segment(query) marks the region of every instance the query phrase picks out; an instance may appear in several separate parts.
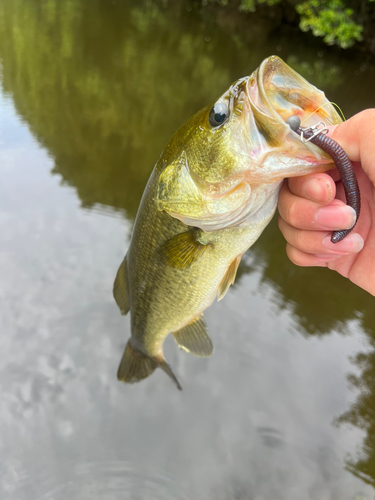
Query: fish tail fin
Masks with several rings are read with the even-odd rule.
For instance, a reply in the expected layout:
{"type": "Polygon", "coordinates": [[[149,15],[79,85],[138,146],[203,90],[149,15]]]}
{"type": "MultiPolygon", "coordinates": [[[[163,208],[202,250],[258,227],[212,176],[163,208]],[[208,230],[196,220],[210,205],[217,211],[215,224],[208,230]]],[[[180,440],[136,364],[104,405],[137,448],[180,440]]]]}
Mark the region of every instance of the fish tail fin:
{"type": "Polygon", "coordinates": [[[163,369],[163,371],[167,373],[174,382],[179,390],[183,390],[172,370],[162,355],[157,358],[153,358],[146,355],[135,349],[131,346],[130,341],[128,341],[117,374],[118,379],[126,383],[134,383],[143,380],[153,373],[158,366],[163,369]]]}
{"type": "Polygon", "coordinates": [[[155,360],[147,356],[136,350],[131,346],[130,341],[128,341],[118,370],[117,376],[119,380],[128,383],[134,383],[146,378],[154,372],[158,364],[155,360]]]}

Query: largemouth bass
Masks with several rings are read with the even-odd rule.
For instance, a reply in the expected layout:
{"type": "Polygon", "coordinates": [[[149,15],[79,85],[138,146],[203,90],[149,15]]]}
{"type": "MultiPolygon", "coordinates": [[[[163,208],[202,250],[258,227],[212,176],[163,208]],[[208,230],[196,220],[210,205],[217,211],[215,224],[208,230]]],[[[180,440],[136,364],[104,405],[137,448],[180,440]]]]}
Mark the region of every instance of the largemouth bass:
{"type": "Polygon", "coordinates": [[[176,132],[157,162],[146,187],[138,211],[128,252],[118,271],[114,285],[114,296],[122,314],[131,313],[131,337],[128,342],[118,372],[118,378],[128,384],[147,378],[159,365],[172,379],[180,390],[180,385],[163,355],[163,341],[171,332],[180,347],[197,356],[211,356],[213,346],[202,313],[215,299],[222,300],[233,282],[242,256],[259,237],[274,215],[280,186],[284,178],[328,170],[333,167],[331,158],[311,143],[304,143],[285,122],[292,115],[298,116],[305,127],[311,126],[322,120],[328,125],[339,123],[341,119],[322,91],[318,90],[276,56],[268,57],[250,76],[237,80],[217,101],[201,110],[176,132]]]}

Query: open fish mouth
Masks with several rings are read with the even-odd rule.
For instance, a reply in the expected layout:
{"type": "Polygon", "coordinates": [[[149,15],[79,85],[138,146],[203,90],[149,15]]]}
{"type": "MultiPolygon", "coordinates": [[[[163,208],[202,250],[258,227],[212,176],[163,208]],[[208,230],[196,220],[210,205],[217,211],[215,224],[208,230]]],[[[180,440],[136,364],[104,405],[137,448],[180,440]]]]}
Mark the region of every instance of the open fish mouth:
{"type": "MultiPolygon", "coordinates": [[[[341,119],[335,109],[322,92],[306,80],[275,55],[264,60],[250,76],[239,80],[217,101],[223,107],[223,103],[228,103],[228,120],[221,126],[205,129],[199,126],[200,131],[209,135],[208,145],[218,140],[224,142],[226,150],[221,147],[221,160],[215,164],[192,162],[187,153],[183,152],[175,163],[166,166],[159,178],[157,201],[158,207],[189,226],[195,226],[209,232],[242,224],[272,198],[274,204],[278,186],[284,178],[303,175],[326,170],[334,166],[330,157],[315,145],[302,142],[299,136],[292,131],[285,121],[292,115],[299,117],[303,126],[308,127],[322,121],[327,125],[340,123],[341,119]],[[233,163],[228,169],[228,156],[233,163]]],[[[207,110],[202,110],[202,124],[207,123],[207,110]]],[[[216,158],[215,154],[210,157],[204,150],[204,158],[216,158]]]]}
{"type": "Polygon", "coordinates": [[[263,61],[258,69],[250,76],[247,86],[247,93],[258,130],[263,133],[271,145],[280,145],[285,137],[285,130],[289,131],[285,124],[286,119],[293,115],[298,116],[304,127],[308,127],[322,120],[328,125],[333,125],[342,121],[335,109],[327,99],[324,93],[311,84],[276,56],[271,56],[263,61]]]}
{"type": "Polygon", "coordinates": [[[271,56],[262,62],[259,68],[249,77],[247,85],[247,94],[251,112],[249,114],[249,141],[258,163],[258,169],[251,169],[248,173],[248,178],[254,182],[274,182],[283,178],[306,174],[316,171],[316,167],[333,164],[331,158],[316,146],[310,143],[303,143],[296,134],[292,133],[290,128],[285,122],[290,116],[294,115],[299,117],[303,126],[308,128],[322,121],[327,125],[339,124],[342,120],[324,93],[311,84],[276,56],[271,56]]]}

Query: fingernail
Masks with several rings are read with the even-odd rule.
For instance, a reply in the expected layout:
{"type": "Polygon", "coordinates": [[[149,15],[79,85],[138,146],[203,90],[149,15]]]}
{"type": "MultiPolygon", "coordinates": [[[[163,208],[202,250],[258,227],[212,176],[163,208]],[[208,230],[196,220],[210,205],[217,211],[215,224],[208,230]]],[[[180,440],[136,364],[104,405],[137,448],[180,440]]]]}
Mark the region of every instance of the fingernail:
{"type": "Polygon", "coordinates": [[[356,218],[356,214],[355,210],[351,207],[347,205],[329,205],[318,209],[316,213],[316,222],[323,227],[327,229],[350,229],[355,224],[356,218]]]}
{"type": "Polygon", "coordinates": [[[304,195],[314,201],[323,202],[328,200],[331,194],[331,185],[327,182],[321,179],[317,178],[312,178],[305,182],[302,189],[304,195]]]}
{"type": "Polygon", "coordinates": [[[352,233],[347,236],[341,241],[337,243],[331,243],[331,236],[326,236],[323,241],[323,246],[328,249],[334,251],[338,252],[353,253],[357,253],[361,251],[364,245],[364,241],[362,237],[357,233],[352,233]]]}

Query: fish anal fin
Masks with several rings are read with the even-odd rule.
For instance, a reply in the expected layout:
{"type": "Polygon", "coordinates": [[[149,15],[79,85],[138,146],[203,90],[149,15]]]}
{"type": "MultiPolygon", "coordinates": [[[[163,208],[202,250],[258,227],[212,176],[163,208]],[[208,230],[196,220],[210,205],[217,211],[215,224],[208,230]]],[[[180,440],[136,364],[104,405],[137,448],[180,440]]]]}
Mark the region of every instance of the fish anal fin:
{"type": "Polygon", "coordinates": [[[158,248],[157,253],[163,260],[167,262],[170,266],[181,269],[187,269],[212,245],[203,245],[196,240],[194,230],[190,230],[179,234],[167,241],[158,248]]]}
{"type": "Polygon", "coordinates": [[[196,356],[201,357],[208,357],[212,354],[214,349],[213,344],[208,334],[207,327],[203,315],[200,315],[180,330],[173,333],[175,340],[179,347],[196,356]]]}
{"type": "Polygon", "coordinates": [[[238,267],[242,257],[242,255],[240,255],[234,259],[230,265],[221,282],[218,289],[218,296],[217,300],[219,301],[223,299],[223,298],[227,292],[230,286],[234,283],[238,267]]]}
{"type": "Polygon", "coordinates": [[[113,294],[116,302],[120,310],[122,315],[126,315],[129,311],[130,307],[128,296],[127,285],[127,272],[126,257],[125,257],[118,270],[114,283],[113,290],[113,294]]]}
{"type": "Polygon", "coordinates": [[[174,374],[171,368],[167,362],[166,361],[164,357],[162,357],[164,358],[158,361],[158,365],[173,381],[176,385],[179,390],[182,390],[182,387],[179,382],[177,378],[174,374]]]}

